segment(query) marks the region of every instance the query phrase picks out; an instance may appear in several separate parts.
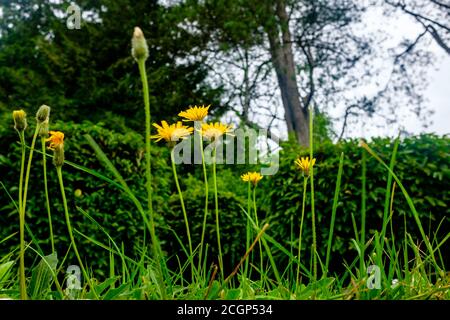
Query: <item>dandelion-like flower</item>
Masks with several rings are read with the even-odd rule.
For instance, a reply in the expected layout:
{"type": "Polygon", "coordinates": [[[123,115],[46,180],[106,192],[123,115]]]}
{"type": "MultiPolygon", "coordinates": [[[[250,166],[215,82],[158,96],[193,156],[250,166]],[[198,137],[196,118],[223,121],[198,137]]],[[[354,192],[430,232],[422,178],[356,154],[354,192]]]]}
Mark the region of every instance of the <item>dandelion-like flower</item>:
{"type": "Polygon", "coordinates": [[[26,114],[24,110],[14,110],[13,113],[13,118],[15,126],[13,127],[19,132],[23,131],[27,128],[26,114]]]}
{"type": "Polygon", "coordinates": [[[251,182],[254,186],[264,177],[258,172],[248,172],[242,175],[241,174],[241,179],[245,182],[251,182]]]}
{"type": "Polygon", "coordinates": [[[64,133],[59,131],[49,131],[50,136],[46,141],[50,142],[49,148],[53,150],[54,149],[59,146],[64,144],[64,133]]]}
{"type": "Polygon", "coordinates": [[[51,149],[54,151],[54,157],[53,162],[56,167],[60,167],[63,165],[64,161],[64,133],[59,131],[49,131],[50,136],[46,141],[50,142],[49,147],[51,149]]]}
{"type": "Polygon", "coordinates": [[[210,107],[210,105],[206,106],[197,106],[191,107],[186,110],[179,113],[178,115],[183,118],[184,118],[184,121],[203,121],[206,116],[208,115],[208,111],[210,107]]]}
{"type": "Polygon", "coordinates": [[[179,140],[184,139],[191,135],[193,131],[193,127],[184,126],[180,120],[175,124],[169,125],[166,121],[162,121],[160,126],[154,122],[153,126],[157,128],[158,134],[150,136],[152,139],[156,139],[157,142],[161,140],[165,140],[167,142],[174,142],[179,140]]]}
{"type": "Polygon", "coordinates": [[[228,125],[218,122],[215,123],[203,123],[202,126],[201,131],[201,135],[209,140],[216,140],[222,136],[226,134],[231,134],[232,132],[232,125],[228,125]]]}
{"type": "Polygon", "coordinates": [[[303,175],[309,176],[309,171],[314,165],[316,161],[316,159],[314,158],[310,161],[309,157],[302,157],[295,160],[295,163],[298,169],[299,169],[305,174],[303,175]]]}

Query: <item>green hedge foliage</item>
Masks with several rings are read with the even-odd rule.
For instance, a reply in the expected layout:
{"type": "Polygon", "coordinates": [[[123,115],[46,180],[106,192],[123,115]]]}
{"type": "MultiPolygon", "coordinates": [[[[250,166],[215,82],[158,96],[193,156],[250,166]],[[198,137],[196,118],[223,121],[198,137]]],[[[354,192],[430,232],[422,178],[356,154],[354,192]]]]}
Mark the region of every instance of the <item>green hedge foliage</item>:
{"type": "MultiPolygon", "coordinates": [[[[332,203],[340,152],[345,153],[344,172],[337,214],[332,254],[332,265],[337,268],[342,265],[343,259],[351,259],[357,254],[349,240],[354,237],[351,220],[352,212],[359,226],[361,194],[361,150],[354,140],[336,144],[324,142],[316,148],[315,192],[319,248],[323,257],[329,228],[332,203]]],[[[66,189],[74,228],[98,242],[109,245],[108,238],[80,212],[79,208],[85,211],[105,228],[118,244],[123,244],[126,255],[137,256],[142,245],[144,230],[141,216],[122,191],[107,182],[66,164],[63,168],[66,189]]],[[[448,153],[450,138],[430,135],[402,139],[395,169],[411,196],[431,237],[446,235],[450,230],[450,218],[448,180],[450,176],[448,153]]],[[[50,127],[66,133],[66,159],[112,178],[112,174],[104,168],[84,138],[85,133],[90,134],[122,174],[138,198],[145,204],[144,149],[142,135],[133,131],[119,133],[106,129],[104,125],[87,122],[79,124],[57,122],[50,127]]],[[[288,249],[297,245],[302,186],[301,175],[293,166],[294,158],[307,153],[294,145],[284,144],[281,152],[279,172],[273,176],[264,178],[258,187],[257,192],[260,219],[270,223],[269,233],[288,249]],[[291,237],[291,225],[294,231],[291,237]]],[[[171,259],[170,263],[177,267],[176,253],[184,260],[181,244],[187,245],[186,232],[178,196],[172,177],[167,147],[153,144],[152,151],[153,182],[157,229],[164,250],[171,259]]],[[[247,186],[238,178],[248,167],[237,166],[218,166],[218,178],[221,237],[227,268],[236,264],[245,251],[245,216],[241,207],[246,208],[247,186]]],[[[42,174],[40,153],[35,153],[31,175],[27,208],[27,222],[38,241],[31,246],[40,245],[45,254],[50,252],[50,244],[42,174]]],[[[182,165],[177,167],[186,204],[194,247],[200,243],[204,209],[204,189],[201,165],[182,165]]],[[[13,198],[17,199],[20,152],[17,135],[11,125],[0,127],[0,180],[13,198]]],[[[367,186],[367,221],[368,237],[381,227],[387,173],[375,160],[368,157],[367,186]]],[[[50,160],[48,164],[49,183],[53,222],[59,259],[65,255],[69,242],[55,171],[50,160]]],[[[18,247],[17,235],[3,242],[1,240],[18,231],[18,214],[3,187],[0,194],[0,255],[5,255],[18,247]]],[[[109,257],[108,252],[77,233],[80,253],[99,276],[108,273],[109,257]]],[[[405,214],[408,230],[420,241],[416,227],[402,194],[396,189],[394,201],[394,229],[402,235],[405,214]]],[[[207,223],[206,241],[209,245],[209,265],[217,254],[212,179],[210,172],[209,212],[207,223]]],[[[393,148],[391,139],[376,139],[369,144],[388,162],[393,148]]],[[[310,211],[308,197],[304,235],[304,246],[311,245],[310,211]]],[[[274,248],[275,257],[281,264],[286,257],[274,248]]],[[[70,253],[66,264],[76,263],[74,256],[70,253]]],[[[28,258],[36,256],[29,249],[28,258]]],[[[11,123],[5,117],[0,123],[11,123]]]]}
{"type": "MultiPolygon", "coordinates": [[[[344,155],[343,174],[336,219],[333,243],[331,254],[332,260],[332,269],[340,269],[344,260],[351,262],[357,254],[352,245],[351,238],[355,238],[351,214],[355,216],[358,232],[361,224],[362,169],[361,162],[363,149],[359,147],[356,139],[335,144],[323,143],[315,148],[316,165],[314,170],[316,223],[318,230],[318,247],[321,257],[325,257],[326,246],[330,224],[333,199],[339,163],[339,157],[342,151],[344,155]]],[[[406,188],[414,203],[426,232],[432,241],[436,235],[440,239],[450,232],[450,191],[447,185],[450,177],[449,160],[450,138],[431,135],[422,135],[417,137],[403,138],[400,143],[394,171],[406,188]]],[[[303,178],[295,168],[294,161],[298,156],[309,156],[308,150],[302,150],[296,145],[285,144],[280,155],[280,169],[277,174],[264,180],[261,186],[266,196],[263,202],[264,208],[268,214],[267,221],[271,224],[270,231],[288,249],[292,243],[289,225],[293,221],[295,233],[293,244],[296,248],[301,212],[301,201],[303,186],[303,178]]],[[[367,154],[367,169],[366,188],[367,192],[366,213],[366,241],[374,234],[375,230],[381,230],[388,173],[375,159],[367,154]]],[[[394,196],[393,211],[393,227],[397,237],[403,240],[405,220],[407,230],[418,243],[422,241],[414,219],[403,195],[397,185],[394,196]]],[[[389,165],[395,141],[388,138],[377,138],[368,144],[389,165]]],[[[309,249],[312,242],[309,182],[305,215],[306,225],[303,234],[302,246],[309,249]]],[[[308,262],[309,250],[305,250],[305,258],[308,262]]],[[[441,252],[447,252],[450,246],[446,245],[441,252]]],[[[391,238],[391,234],[387,231],[387,237],[391,238]]]]}
{"type": "MultiPolygon", "coordinates": [[[[63,173],[70,214],[73,221],[73,227],[84,234],[108,246],[108,238],[77,209],[79,208],[85,211],[105,228],[115,239],[119,245],[123,243],[127,254],[133,256],[140,245],[144,229],[140,214],[122,191],[105,181],[65,164],[63,168],[63,173]]],[[[89,122],[79,124],[58,122],[50,125],[50,129],[63,131],[65,135],[65,154],[66,160],[96,171],[110,178],[113,177],[97,159],[95,154],[85,139],[84,134],[90,134],[121,173],[138,198],[146,199],[143,137],[138,133],[131,131],[121,134],[105,129],[102,124],[95,125],[89,122]]],[[[43,179],[41,153],[35,152],[29,187],[26,220],[44,253],[50,253],[50,245],[43,179]]],[[[13,128],[3,127],[0,133],[2,140],[0,160],[1,181],[13,198],[17,200],[18,188],[20,153],[17,135],[13,128]]],[[[50,200],[52,207],[53,229],[55,234],[58,255],[61,260],[66,252],[70,243],[64,217],[64,213],[55,168],[49,159],[47,165],[50,200]]],[[[167,149],[156,147],[152,148],[154,177],[155,205],[158,216],[157,223],[162,224],[162,213],[167,211],[166,200],[170,195],[170,168],[164,159],[169,156],[167,149]]],[[[0,240],[18,231],[18,215],[5,191],[1,189],[0,204],[0,240]]],[[[96,269],[107,270],[108,256],[106,251],[80,235],[76,235],[80,253],[86,260],[93,264],[96,269]]],[[[4,254],[17,247],[18,239],[15,237],[0,244],[1,253],[4,254]]],[[[70,253],[68,261],[76,264],[75,257],[70,253]]],[[[39,140],[37,150],[41,151],[41,145],[39,140]]],[[[30,136],[33,130],[28,129],[27,132],[30,136]]],[[[30,143],[31,136],[26,140],[30,143]]],[[[27,241],[31,240],[27,234],[27,241]]]]}

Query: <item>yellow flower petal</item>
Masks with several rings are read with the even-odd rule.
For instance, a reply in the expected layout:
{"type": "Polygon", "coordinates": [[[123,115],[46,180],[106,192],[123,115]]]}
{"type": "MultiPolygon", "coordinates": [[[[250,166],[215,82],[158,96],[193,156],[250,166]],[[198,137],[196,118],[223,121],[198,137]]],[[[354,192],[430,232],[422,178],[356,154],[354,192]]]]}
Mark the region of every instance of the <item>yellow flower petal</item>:
{"type": "Polygon", "coordinates": [[[178,121],[177,123],[169,125],[166,121],[162,120],[161,125],[154,123],[153,125],[157,130],[158,134],[150,136],[152,139],[156,139],[156,142],[163,140],[167,142],[171,142],[176,141],[187,138],[193,132],[193,128],[183,125],[181,121],[178,121]]]}
{"type": "Polygon", "coordinates": [[[190,107],[189,109],[188,109],[179,113],[178,115],[183,118],[185,118],[184,121],[203,121],[203,120],[208,114],[208,110],[210,107],[210,105],[206,106],[197,107],[199,106],[190,107]]]}
{"type": "Polygon", "coordinates": [[[221,137],[222,135],[227,134],[231,134],[232,130],[232,126],[230,125],[223,124],[219,122],[215,122],[217,123],[204,123],[202,124],[201,133],[204,137],[210,140],[215,140],[221,137]]]}
{"type": "Polygon", "coordinates": [[[241,174],[241,179],[245,182],[251,182],[254,186],[264,177],[258,172],[248,172],[242,175],[241,174]]]}

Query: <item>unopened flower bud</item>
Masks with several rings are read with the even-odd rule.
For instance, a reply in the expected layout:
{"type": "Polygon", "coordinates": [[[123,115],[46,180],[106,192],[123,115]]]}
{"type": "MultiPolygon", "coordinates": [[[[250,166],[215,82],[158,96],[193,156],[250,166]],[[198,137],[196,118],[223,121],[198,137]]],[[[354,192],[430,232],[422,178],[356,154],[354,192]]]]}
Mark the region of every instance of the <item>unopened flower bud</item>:
{"type": "Polygon", "coordinates": [[[62,166],[64,162],[64,144],[58,144],[60,145],[56,145],[54,149],[54,155],[53,162],[56,167],[62,167],[62,166]]]}
{"type": "Polygon", "coordinates": [[[39,136],[42,138],[47,138],[49,131],[49,123],[50,107],[46,105],[42,105],[38,110],[36,114],[36,117],[37,123],[39,127],[39,136]]]}
{"type": "Polygon", "coordinates": [[[27,126],[26,115],[25,111],[21,110],[14,110],[13,113],[13,117],[15,125],[14,128],[19,132],[21,132],[25,130],[27,126]]]}
{"type": "Polygon", "coordinates": [[[149,55],[148,50],[148,46],[146,40],[142,31],[139,27],[135,27],[132,39],[132,54],[133,58],[137,61],[141,60],[141,59],[145,61],[148,57],[149,55]]]}
{"type": "Polygon", "coordinates": [[[48,123],[50,112],[50,107],[46,105],[42,105],[38,110],[36,114],[36,119],[38,124],[43,123],[41,122],[46,122],[48,123]]]}

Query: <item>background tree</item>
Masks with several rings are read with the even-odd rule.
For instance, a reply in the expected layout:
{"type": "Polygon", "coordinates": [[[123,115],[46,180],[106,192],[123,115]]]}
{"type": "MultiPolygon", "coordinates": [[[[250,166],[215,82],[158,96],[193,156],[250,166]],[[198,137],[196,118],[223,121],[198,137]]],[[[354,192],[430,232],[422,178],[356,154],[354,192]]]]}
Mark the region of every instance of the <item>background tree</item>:
{"type": "MultiPolygon", "coordinates": [[[[210,83],[223,85],[225,89],[223,103],[236,112],[241,120],[251,127],[278,126],[275,131],[282,135],[286,131],[296,137],[300,144],[307,145],[307,110],[311,103],[326,116],[329,111],[336,108],[343,109],[342,116],[337,119],[343,126],[333,134],[342,139],[351,120],[365,116],[380,116],[389,124],[399,120],[399,110],[411,110],[423,120],[428,113],[422,99],[422,91],[426,85],[425,74],[434,60],[428,48],[406,55],[400,53],[406,48],[403,42],[388,52],[388,48],[383,46],[385,34],[376,34],[365,21],[371,11],[387,6],[383,1],[368,2],[332,0],[299,1],[281,0],[273,1],[187,0],[185,6],[191,8],[190,23],[184,27],[192,32],[204,32],[208,49],[204,51],[206,64],[210,65],[210,83]],[[283,113],[278,107],[278,101],[282,101],[283,113]]],[[[430,14],[442,15],[445,7],[435,6],[430,14]]]]}
{"type": "Polygon", "coordinates": [[[0,104],[4,110],[20,107],[33,109],[44,103],[52,106],[52,114],[60,119],[103,121],[114,127],[140,125],[143,111],[140,101],[140,90],[138,70],[130,54],[131,48],[130,40],[134,26],[139,25],[144,31],[149,44],[150,57],[147,63],[152,100],[152,114],[156,122],[160,117],[169,118],[188,105],[210,103],[216,107],[220,91],[205,85],[203,81],[208,72],[197,59],[190,59],[196,54],[197,42],[196,36],[190,34],[177,27],[180,17],[177,8],[161,6],[156,0],[140,1],[123,0],[117,1],[77,1],[82,13],[81,29],[68,29],[66,25],[67,9],[71,1],[54,2],[34,0],[13,0],[2,4],[3,18],[0,22],[0,104]]]}

